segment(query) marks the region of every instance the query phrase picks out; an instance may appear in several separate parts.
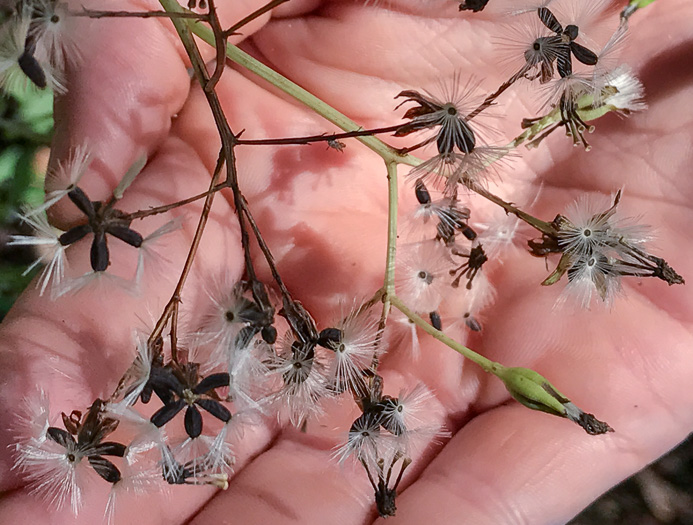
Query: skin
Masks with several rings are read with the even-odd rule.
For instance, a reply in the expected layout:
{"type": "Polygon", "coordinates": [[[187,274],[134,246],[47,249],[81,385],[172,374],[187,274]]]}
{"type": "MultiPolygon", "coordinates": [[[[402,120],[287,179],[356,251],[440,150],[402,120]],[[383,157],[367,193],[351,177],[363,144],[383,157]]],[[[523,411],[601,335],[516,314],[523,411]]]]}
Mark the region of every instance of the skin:
{"type": "MultiPolygon", "coordinates": [[[[468,345],[494,361],[537,369],[580,407],[609,423],[617,432],[593,438],[568,421],[526,409],[510,399],[502,384],[443,346],[422,336],[422,359],[416,362],[393,342],[382,368],[388,394],[421,380],[435,390],[439,410],[430,414],[444,421],[452,436],[418,457],[405,478],[392,523],[563,523],[604,491],[655,459],[686,436],[693,424],[692,296],[685,289],[650,280],[629,279],[612,307],[570,312],[552,310],[565,282],[548,289],[538,285],[548,275],[544,263],[520,249],[504,252],[504,263],[491,266],[489,276],[499,297],[484,314],[484,332],[468,338],[468,345]]],[[[655,250],[685,277],[691,276],[693,183],[690,176],[692,120],[690,59],[693,52],[693,6],[682,0],[661,0],[631,19],[632,39],[621,55],[645,84],[650,110],[623,120],[610,115],[598,122],[590,153],[572,147],[560,131],[501,171],[493,190],[548,221],[581,193],[608,194],[625,185],[622,211],[656,227],[655,250]]],[[[119,207],[134,210],[174,201],[206,189],[220,145],[203,95],[189,83],[184,54],[166,20],[120,20],[80,21],[81,66],[70,70],[68,94],[57,101],[54,164],[73,146],[87,141],[95,161],[80,185],[93,200],[106,199],[130,164],[145,151],[149,161],[119,207]]],[[[392,97],[403,88],[434,88],[436,79],[475,75],[487,93],[503,81],[494,61],[493,35],[498,34],[497,11],[459,14],[454,3],[395,0],[389,3],[293,0],[242,29],[245,48],[366,127],[397,123],[392,97]]],[[[37,385],[50,393],[53,413],[85,407],[97,396],[107,396],[133,358],[132,329],[150,327],[170,295],[195,227],[199,204],[174,212],[185,219],[183,228],[162,241],[146,269],[140,295],[134,298],[110,283],[52,302],[30,286],[6,318],[0,336],[0,409],[10,423],[0,428],[0,514],[7,523],[100,523],[107,488],[104,483],[89,484],[80,517],[50,509],[29,493],[12,465],[13,432],[7,428],[37,385]]],[[[386,183],[381,159],[351,141],[342,154],[322,146],[238,148],[241,183],[287,283],[320,324],[330,321],[339,297],[367,297],[381,285],[384,258],[386,183]]],[[[117,519],[123,523],[330,523],[359,524],[377,521],[365,472],[355,465],[338,466],[329,456],[355,415],[350,403],[330,405],[330,416],[300,433],[269,421],[248,429],[236,450],[236,473],[227,491],[185,487],[119,500],[117,519]]],[[[330,130],[327,124],[249,75],[228,67],[217,89],[232,128],[248,138],[310,135],[330,130]]],[[[225,273],[231,283],[243,272],[239,236],[228,194],[218,197],[182,302],[182,323],[195,329],[210,281],[225,273]]],[[[524,87],[503,95],[496,112],[508,118],[489,121],[506,139],[518,133],[517,123],[536,108],[536,91],[524,87]]],[[[112,240],[113,272],[128,277],[134,266],[134,249],[112,240]]],[[[261,6],[261,1],[244,0],[220,7],[226,25],[261,6]]],[[[58,203],[51,218],[63,227],[80,219],[71,203],[58,203]]],[[[70,273],[78,275],[88,270],[87,242],[72,252],[70,273]]],[[[171,218],[158,217],[132,225],[146,235],[171,218]]],[[[402,181],[403,208],[412,207],[412,187],[402,181]]],[[[156,5],[123,2],[122,9],[153,9],[156,5]]],[[[489,217],[491,207],[474,200],[480,218],[489,217]]],[[[520,247],[533,233],[521,230],[516,239],[520,247]]]]}

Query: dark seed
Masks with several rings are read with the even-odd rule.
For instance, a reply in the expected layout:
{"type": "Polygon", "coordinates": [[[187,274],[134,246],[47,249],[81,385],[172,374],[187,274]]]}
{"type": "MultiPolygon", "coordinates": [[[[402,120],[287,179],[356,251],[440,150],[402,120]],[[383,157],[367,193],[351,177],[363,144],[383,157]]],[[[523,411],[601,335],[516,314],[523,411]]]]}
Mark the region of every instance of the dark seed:
{"type": "Polygon", "coordinates": [[[93,467],[97,474],[109,483],[115,483],[121,480],[121,474],[117,467],[110,461],[100,456],[96,455],[94,456],[89,456],[88,459],[91,466],[93,467]]]}
{"type": "Polygon", "coordinates": [[[220,403],[214,400],[206,399],[199,399],[195,403],[204,409],[218,419],[226,423],[231,419],[232,415],[230,411],[224,406],[220,403]]]}
{"type": "Polygon", "coordinates": [[[68,432],[62,429],[55,427],[49,427],[47,430],[47,436],[52,440],[57,443],[66,448],[70,445],[75,445],[76,443],[72,435],[68,432]]]}
{"type": "Polygon", "coordinates": [[[90,226],[87,224],[84,225],[76,226],[61,235],[58,239],[62,246],[67,246],[72,244],[80,240],[92,231],[90,226]]]}
{"type": "Polygon", "coordinates": [[[95,215],[95,210],[94,205],[87,196],[79,187],[75,187],[68,193],[68,197],[80,210],[83,213],[89,218],[92,219],[95,215]]]}
{"type": "Polygon", "coordinates": [[[212,374],[203,379],[197,386],[192,389],[195,394],[203,394],[213,389],[228,386],[230,381],[230,377],[228,373],[221,372],[223,373],[218,373],[212,374]]]}
{"type": "Polygon", "coordinates": [[[189,407],[186,411],[184,420],[186,432],[190,438],[198,438],[202,431],[202,417],[198,409],[194,405],[189,407]]]}
{"type": "Polygon", "coordinates": [[[40,89],[45,89],[47,86],[47,81],[45,73],[40,65],[33,55],[26,49],[18,59],[18,64],[23,73],[40,89]]]}
{"type": "Polygon", "coordinates": [[[104,232],[95,232],[94,240],[93,240],[91,248],[90,259],[92,269],[96,272],[102,272],[106,270],[109,264],[109,252],[106,238],[104,232]]]}
{"type": "Polygon", "coordinates": [[[442,322],[440,316],[438,312],[434,311],[429,314],[431,325],[435,328],[440,331],[442,331],[442,322]]]}
{"type": "Polygon", "coordinates": [[[106,227],[106,232],[134,247],[139,248],[143,241],[142,235],[128,227],[111,224],[106,227]]]}
{"type": "Polygon", "coordinates": [[[165,405],[157,411],[151,416],[150,420],[155,426],[162,427],[171,420],[182,410],[186,403],[183,400],[179,400],[165,405]]]}

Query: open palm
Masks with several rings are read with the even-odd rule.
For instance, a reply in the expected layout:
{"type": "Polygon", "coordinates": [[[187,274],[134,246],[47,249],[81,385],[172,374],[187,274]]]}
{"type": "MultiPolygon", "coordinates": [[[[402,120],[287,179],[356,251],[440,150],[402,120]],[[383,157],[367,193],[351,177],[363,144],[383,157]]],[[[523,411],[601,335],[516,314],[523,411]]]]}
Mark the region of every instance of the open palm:
{"type": "MultiPolygon", "coordinates": [[[[545,264],[522,250],[508,250],[502,264],[488,264],[499,298],[485,313],[484,331],[470,337],[467,344],[491,360],[538,370],[582,408],[609,422],[616,433],[592,438],[570,422],[528,410],[510,399],[503,385],[439,343],[422,337],[422,359],[416,362],[393,342],[381,368],[388,388],[423,381],[433,390],[445,411],[452,438],[417,461],[405,479],[394,523],[563,523],[608,488],[681,441],[693,424],[692,302],[686,289],[634,278],[626,283],[626,299],[617,299],[611,311],[601,308],[569,314],[552,309],[563,283],[547,288],[538,285],[547,275],[545,264]]],[[[172,202],[205,190],[219,150],[219,139],[202,91],[190,81],[182,49],[168,20],[107,19],[81,22],[81,67],[70,75],[70,92],[57,104],[54,161],[74,146],[87,142],[96,161],[80,184],[93,200],[106,199],[133,161],[146,152],[149,162],[123,200],[122,209],[131,210],[172,202]]],[[[493,190],[548,221],[584,192],[610,193],[626,185],[621,210],[659,228],[655,247],[685,277],[690,274],[693,183],[688,179],[693,112],[690,108],[693,6],[681,0],[660,0],[631,20],[632,39],[624,57],[644,82],[650,110],[623,121],[610,116],[598,122],[590,153],[572,148],[560,132],[500,173],[502,183],[493,190]]],[[[394,124],[393,96],[403,89],[430,88],[440,79],[476,77],[487,92],[504,80],[494,63],[497,20],[491,9],[479,14],[458,13],[455,2],[401,0],[379,3],[318,0],[293,0],[242,29],[245,49],[366,127],[394,124]]],[[[339,299],[366,298],[382,285],[386,233],[387,187],[382,159],[351,140],[342,154],[324,146],[240,147],[237,151],[240,183],[290,290],[320,322],[327,322],[339,299]]],[[[192,235],[198,203],[186,209],[183,229],[168,236],[163,257],[146,266],[140,297],[133,297],[109,284],[52,302],[29,288],[5,320],[0,339],[0,404],[10,422],[37,385],[50,393],[53,411],[69,411],[109,394],[133,357],[131,331],[157,315],[171,294],[192,235]]],[[[364,523],[376,520],[369,483],[360,467],[338,466],[329,457],[339,435],[331,427],[348,428],[350,416],[338,407],[327,421],[311,422],[306,433],[278,427],[272,420],[248,430],[237,452],[236,473],[226,492],[186,487],[120,502],[117,517],[124,523],[364,523]]],[[[232,129],[247,138],[302,136],[333,130],[328,124],[246,72],[228,67],[217,89],[232,129]]],[[[229,197],[218,197],[182,303],[183,320],[194,326],[211,277],[225,271],[235,280],[243,273],[239,232],[229,197]]],[[[9,491],[0,503],[0,514],[7,523],[100,523],[106,488],[88,487],[84,510],[77,518],[47,509],[28,494],[12,465],[12,432],[0,429],[0,489],[9,491]]],[[[508,138],[518,134],[520,119],[530,116],[531,90],[510,90],[500,100],[505,118],[492,123],[508,138]]],[[[221,19],[229,24],[261,6],[258,0],[220,5],[221,19]]],[[[79,219],[73,205],[56,205],[55,222],[64,225],[79,219]]],[[[473,200],[472,216],[490,217],[490,205],[473,200]]],[[[402,183],[403,208],[412,204],[412,185],[402,183]]],[[[119,9],[157,9],[156,5],[133,1],[119,9]]],[[[71,261],[75,272],[87,271],[87,256],[71,261]]],[[[112,245],[114,264],[131,248],[112,245]]],[[[169,217],[141,223],[147,234],[169,217]]]]}

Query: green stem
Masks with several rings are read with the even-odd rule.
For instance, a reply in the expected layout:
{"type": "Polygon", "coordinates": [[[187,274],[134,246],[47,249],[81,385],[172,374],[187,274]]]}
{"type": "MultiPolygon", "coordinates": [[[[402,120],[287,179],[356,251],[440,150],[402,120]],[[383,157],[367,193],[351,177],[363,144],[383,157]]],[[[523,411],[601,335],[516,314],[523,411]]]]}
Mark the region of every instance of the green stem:
{"type": "Polygon", "coordinates": [[[397,228],[398,198],[398,182],[397,169],[398,165],[396,161],[386,162],[388,185],[388,228],[384,284],[382,289],[383,293],[383,307],[379,325],[379,334],[383,334],[391,307],[390,298],[394,296],[395,292],[395,278],[396,262],[397,228]]]}
{"type": "Polygon", "coordinates": [[[436,329],[422,318],[411,310],[397,297],[393,295],[389,297],[391,304],[405,315],[410,320],[427,333],[459,353],[479,366],[486,372],[491,373],[499,377],[505,369],[503,365],[497,362],[492,361],[473,351],[447,336],[442,332],[436,329]]]}
{"type": "Polygon", "coordinates": [[[386,295],[386,299],[395,294],[395,274],[397,231],[398,197],[398,186],[397,165],[396,161],[386,162],[388,185],[388,231],[387,244],[386,265],[384,285],[384,290],[386,295]]]}

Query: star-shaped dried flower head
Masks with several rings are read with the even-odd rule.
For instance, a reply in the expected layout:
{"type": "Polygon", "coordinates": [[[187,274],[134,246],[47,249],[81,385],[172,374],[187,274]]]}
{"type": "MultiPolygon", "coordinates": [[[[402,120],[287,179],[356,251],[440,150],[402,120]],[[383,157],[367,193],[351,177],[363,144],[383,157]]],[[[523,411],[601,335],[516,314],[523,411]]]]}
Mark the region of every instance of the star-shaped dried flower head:
{"type": "Polygon", "coordinates": [[[64,428],[47,427],[44,440],[31,439],[17,445],[17,461],[16,466],[26,473],[33,492],[41,495],[57,508],[61,508],[69,501],[73,513],[77,514],[82,505],[82,492],[85,481],[83,477],[86,463],[103,479],[110,483],[117,483],[121,478],[121,473],[118,467],[105,456],[123,457],[127,447],[121,443],[104,441],[105,437],[112,433],[118,425],[118,421],[105,415],[104,411],[105,403],[97,399],[83,418],[81,412],[73,411],[70,415],[62,414],[64,428]]]}
{"type": "Polygon", "coordinates": [[[102,272],[106,270],[110,262],[110,257],[106,234],[111,235],[134,247],[138,248],[142,245],[143,238],[140,234],[130,228],[131,222],[124,213],[112,207],[111,203],[107,203],[99,201],[91,201],[80,187],[76,187],[68,193],[68,197],[86,217],[87,222],[74,227],[62,234],[59,239],[61,245],[68,246],[80,240],[90,233],[94,235],[91,248],[90,261],[92,269],[96,272],[102,272]]]}
{"type": "Polygon", "coordinates": [[[300,342],[292,332],[288,332],[282,339],[279,351],[269,366],[270,371],[275,373],[281,382],[281,387],[270,397],[277,407],[277,417],[287,416],[290,422],[297,426],[305,422],[310,417],[322,414],[321,400],[333,394],[323,357],[316,352],[316,341],[310,342],[300,342]]]}
{"type": "Polygon", "coordinates": [[[411,120],[403,125],[395,132],[395,136],[406,136],[414,132],[426,129],[437,129],[436,134],[421,145],[436,141],[438,152],[443,155],[450,154],[456,151],[463,153],[471,153],[476,145],[476,139],[475,134],[465,117],[466,113],[459,101],[452,100],[444,101],[439,100],[429,94],[422,94],[413,90],[407,90],[399,93],[396,98],[405,97],[403,104],[413,102],[417,105],[408,109],[403,118],[411,120]]]}
{"type": "Polygon", "coordinates": [[[541,7],[537,10],[537,14],[541,22],[551,31],[555,34],[554,38],[559,40],[555,42],[556,56],[556,69],[561,77],[565,77],[572,74],[572,57],[574,57],[583,64],[593,66],[598,63],[598,56],[592,51],[576,42],[579,34],[579,29],[577,25],[573,24],[569,24],[563,27],[553,13],[546,7],[541,7]]]}
{"type": "Polygon", "coordinates": [[[197,438],[203,432],[203,419],[198,407],[202,408],[217,419],[226,423],[232,418],[231,412],[222,403],[215,390],[229,385],[229,374],[224,372],[211,374],[203,378],[199,377],[199,363],[188,363],[184,365],[176,365],[172,363],[158,370],[156,374],[152,374],[149,381],[152,389],[165,404],[151,416],[151,422],[158,427],[162,427],[170,421],[185,408],[184,424],[187,435],[191,438],[197,438]]]}

